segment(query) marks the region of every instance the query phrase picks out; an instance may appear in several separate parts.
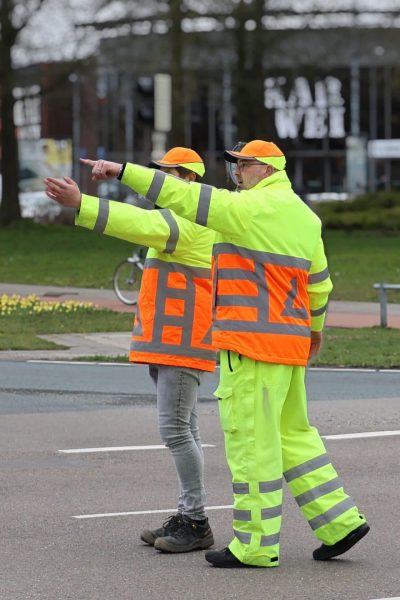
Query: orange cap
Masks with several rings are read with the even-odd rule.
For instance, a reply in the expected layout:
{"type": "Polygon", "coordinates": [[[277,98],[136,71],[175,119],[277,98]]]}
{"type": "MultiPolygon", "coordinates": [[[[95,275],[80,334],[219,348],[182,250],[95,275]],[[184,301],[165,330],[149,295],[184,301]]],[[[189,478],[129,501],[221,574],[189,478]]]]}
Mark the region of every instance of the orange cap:
{"type": "Polygon", "coordinates": [[[238,159],[245,160],[257,160],[265,164],[270,164],[279,170],[284,170],[286,161],[283,152],[279,149],[277,145],[271,142],[260,140],[253,140],[245,144],[241,150],[236,152],[237,151],[226,150],[224,153],[225,160],[236,163],[238,159]]]}
{"type": "Polygon", "coordinates": [[[201,176],[203,176],[205,172],[204,162],[198,153],[189,148],[183,147],[174,147],[167,152],[160,160],[151,162],[150,167],[156,166],[159,167],[176,167],[181,166],[201,176]]]}

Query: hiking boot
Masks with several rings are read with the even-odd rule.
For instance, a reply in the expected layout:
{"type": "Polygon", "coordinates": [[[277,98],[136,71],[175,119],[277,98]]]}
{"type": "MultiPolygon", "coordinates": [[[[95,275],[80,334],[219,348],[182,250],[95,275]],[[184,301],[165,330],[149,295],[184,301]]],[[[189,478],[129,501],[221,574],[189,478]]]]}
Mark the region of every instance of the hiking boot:
{"type": "Polygon", "coordinates": [[[347,551],[366,535],[370,529],[368,523],[364,523],[358,527],[341,540],[331,546],[323,544],[313,552],[313,556],[314,560],[325,561],[340,555],[347,551]]]}
{"type": "Polygon", "coordinates": [[[183,516],[179,525],[172,533],[170,531],[167,535],[157,538],[154,544],[155,548],[162,552],[174,553],[187,552],[199,549],[205,549],[209,547],[215,542],[207,518],[201,521],[188,518],[190,517],[183,516]]]}
{"type": "Polygon", "coordinates": [[[169,517],[163,524],[161,527],[153,530],[147,529],[143,530],[140,535],[140,539],[144,542],[152,546],[154,546],[155,541],[157,538],[161,538],[172,533],[180,526],[182,519],[182,515],[178,513],[169,517]]]}

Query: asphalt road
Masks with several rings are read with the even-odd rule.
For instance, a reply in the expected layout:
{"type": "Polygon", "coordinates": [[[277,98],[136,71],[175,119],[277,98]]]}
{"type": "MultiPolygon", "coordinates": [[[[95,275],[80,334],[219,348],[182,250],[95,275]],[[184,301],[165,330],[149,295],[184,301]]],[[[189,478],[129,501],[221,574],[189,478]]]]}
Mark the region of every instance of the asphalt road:
{"type": "MultiPolygon", "coordinates": [[[[282,533],[281,567],[274,569],[224,571],[207,566],[201,551],[170,557],[140,543],[138,535],[143,526],[158,526],[176,505],[176,475],[166,448],[99,452],[60,452],[64,450],[159,445],[153,393],[145,368],[123,366],[65,365],[5,362],[0,363],[0,414],[1,555],[0,600],[232,600],[369,600],[400,597],[400,570],[398,545],[399,467],[400,435],[326,440],[327,449],[349,492],[368,517],[372,532],[345,557],[325,564],[312,561],[311,552],[318,545],[292,499],[286,492],[282,533]]],[[[400,430],[400,373],[309,372],[310,418],[323,435],[400,430]]],[[[205,448],[208,506],[226,507],[232,504],[230,478],[225,462],[223,443],[215,401],[211,400],[215,380],[208,378],[202,385],[200,409],[203,442],[212,446],[205,448]]],[[[231,539],[231,508],[209,509],[209,516],[218,547],[223,547],[231,539]]]]}

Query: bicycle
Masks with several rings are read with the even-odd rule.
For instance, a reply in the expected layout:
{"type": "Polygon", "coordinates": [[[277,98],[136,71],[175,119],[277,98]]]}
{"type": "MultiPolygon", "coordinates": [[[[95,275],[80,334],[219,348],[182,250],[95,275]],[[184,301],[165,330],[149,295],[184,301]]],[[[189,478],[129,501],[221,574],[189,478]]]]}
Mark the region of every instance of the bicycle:
{"type": "Polygon", "coordinates": [[[119,263],[115,269],[113,276],[113,284],[114,290],[119,300],[128,305],[136,305],[138,300],[138,295],[137,293],[140,287],[141,277],[144,267],[143,257],[141,255],[141,251],[138,252],[134,251],[132,255],[119,263]]]}

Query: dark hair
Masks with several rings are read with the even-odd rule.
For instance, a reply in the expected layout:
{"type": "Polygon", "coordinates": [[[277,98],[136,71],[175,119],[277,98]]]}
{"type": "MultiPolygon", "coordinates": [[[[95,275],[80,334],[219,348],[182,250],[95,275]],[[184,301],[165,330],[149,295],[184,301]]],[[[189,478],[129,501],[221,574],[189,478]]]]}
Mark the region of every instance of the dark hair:
{"type": "Polygon", "coordinates": [[[196,181],[198,179],[198,175],[193,171],[191,171],[191,170],[181,166],[177,166],[176,169],[178,171],[179,175],[181,178],[185,178],[189,173],[194,173],[196,177],[196,181]]]}

